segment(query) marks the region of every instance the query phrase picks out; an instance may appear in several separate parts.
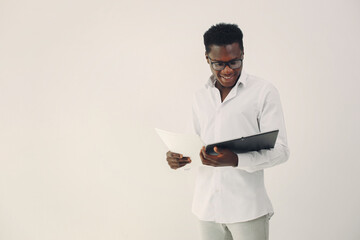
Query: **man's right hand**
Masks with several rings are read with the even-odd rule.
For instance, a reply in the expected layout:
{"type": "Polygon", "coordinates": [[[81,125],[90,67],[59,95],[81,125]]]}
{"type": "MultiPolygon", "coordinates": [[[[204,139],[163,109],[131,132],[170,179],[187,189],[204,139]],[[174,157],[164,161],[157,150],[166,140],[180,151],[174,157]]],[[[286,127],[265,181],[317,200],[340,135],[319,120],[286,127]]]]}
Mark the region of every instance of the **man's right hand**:
{"type": "Polygon", "coordinates": [[[178,153],[173,153],[175,152],[168,151],[166,154],[167,158],[166,158],[169,165],[172,169],[177,169],[182,167],[191,162],[191,159],[188,157],[183,157],[183,155],[178,153]]]}

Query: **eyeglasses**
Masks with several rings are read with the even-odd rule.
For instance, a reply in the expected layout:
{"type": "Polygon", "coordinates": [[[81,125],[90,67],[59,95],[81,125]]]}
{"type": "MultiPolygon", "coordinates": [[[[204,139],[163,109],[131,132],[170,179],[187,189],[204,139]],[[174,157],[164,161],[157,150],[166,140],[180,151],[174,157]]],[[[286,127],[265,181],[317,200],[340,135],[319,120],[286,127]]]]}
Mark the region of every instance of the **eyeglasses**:
{"type": "Polygon", "coordinates": [[[237,59],[227,62],[216,61],[212,61],[210,57],[206,57],[210,60],[210,63],[212,67],[215,71],[220,71],[224,69],[225,69],[226,66],[228,66],[232,69],[236,69],[241,67],[243,59],[237,59]]]}

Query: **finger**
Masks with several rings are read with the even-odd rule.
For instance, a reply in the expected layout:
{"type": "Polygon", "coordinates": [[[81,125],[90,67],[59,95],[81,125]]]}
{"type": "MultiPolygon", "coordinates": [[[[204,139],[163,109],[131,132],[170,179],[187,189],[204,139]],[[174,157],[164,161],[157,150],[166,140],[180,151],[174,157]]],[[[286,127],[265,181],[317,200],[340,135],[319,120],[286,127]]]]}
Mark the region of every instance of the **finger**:
{"type": "Polygon", "coordinates": [[[188,162],[184,163],[179,163],[179,168],[184,166],[190,163],[188,162]]]}
{"type": "Polygon", "coordinates": [[[217,154],[223,154],[223,150],[225,149],[219,148],[216,146],[215,145],[214,150],[217,154]]]}
{"type": "Polygon", "coordinates": [[[202,162],[204,165],[215,166],[213,167],[218,166],[218,161],[211,158],[206,157],[208,156],[212,156],[211,155],[207,155],[205,151],[205,149],[204,147],[200,153],[200,157],[202,161],[202,162]]]}
{"type": "Polygon", "coordinates": [[[176,170],[178,168],[180,168],[178,167],[180,166],[173,164],[168,166],[172,167],[170,168],[176,170]]]}
{"type": "Polygon", "coordinates": [[[209,163],[205,158],[203,154],[203,150],[202,148],[199,154],[200,157],[203,164],[204,165],[211,165],[209,163]]]}
{"type": "Polygon", "coordinates": [[[204,146],[202,149],[202,152],[203,156],[206,160],[213,161],[217,161],[218,155],[211,155],[206,153],[206,150],[204,146]]]}
{"type": "Polygon", "coordinates": [[[167,160],[168,162],[173,164],[182,163],[190,163],[191,161],[192,160],[188,157],[180,158],[176,158],[168,157],[167,160]]]}
{"type": "Polygon", "coordinates": [[[217,164],[211,161],[209,161],[205,159],[202,161],[203,165],[206,165],[216,167],[217,165],[217,164]]]}
{"type": "Polygon", "coordinates": [[[176,169],[184,166],[187,164],[189,164],[189,162],[182,162],[174,161],[172,162],[167,163],[169,164],[169,165],[172,169],[176,169]]]}
{"type": "Polygon", "coordinates": [[[202,160],[203,161],[208,161],[208,160],[206,156],[205,148],[203,148],[200,152],[200,157],[202,160]]]}
{"type": "Polygon", "coordinates": [[[168,163],[171,165],[177,165],[178,163],[178,159],[174,158],[167,158],[168,163]]]}
{"type": "Polygon", "coordinates": [[[168,161],[168,165],[171,167],[169,168],[176,169],[178,168],[178,163],[173,161],[168,161]]]}
{"type": "Polygon", "coordinates": [[[180,168],[190,163],[191,162],[185,161],[187,162],[175,162],[170,165],[172,169],[175,169],[180,168]]]}
{"type": "Polygon", "coordinates": [[[184,157],[177,160],[179,161],[177,162],[182,163],[190,163],[191,161],[190,157],[184,157]]]}
{"type": "Polygon", "coordinates": [[[182,154],[176,153],[170,151],[169,150],[166,154],[167,157],[180,158],[184,157],[183,156],[182,154]]]}
{"type": "Polygon", "coordinates": [[[183,158],[183,155],[178,153],[173,153],[172,151],[171,156],[171,157],[176,158],[183,158]]]}
{"type": "Polygon", "coordinates": [[[172,152],[170,151],[169,150],[166,154],[167,157],[171,157],[172,152]]]}
{"type": "Polygon", "coordinates": [[[204,153],[207,155],[212,156],[216,156],[217,155],[214,149],[216,148],[214,146],[212,149],[204,147],[204,153]],[[212,153],[209,153],[210,152],[212,153]]]}
{"type": "Polygon", "coordinates": [[[206,161],[203,155],[203,153],[202,148],[199,154],[201,160],[204,164],[204,161],[206,161]]]}

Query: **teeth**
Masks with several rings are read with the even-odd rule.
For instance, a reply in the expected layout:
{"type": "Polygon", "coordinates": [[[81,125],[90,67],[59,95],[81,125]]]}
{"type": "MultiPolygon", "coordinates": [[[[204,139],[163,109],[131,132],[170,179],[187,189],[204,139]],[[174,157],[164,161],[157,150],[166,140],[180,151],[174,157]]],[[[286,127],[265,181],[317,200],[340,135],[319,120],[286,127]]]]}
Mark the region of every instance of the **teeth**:
{"type": "Polygon", "coordinates": [[[230,79],[232,76],[229,77],[221,76],[226,79],[230,79]]]}

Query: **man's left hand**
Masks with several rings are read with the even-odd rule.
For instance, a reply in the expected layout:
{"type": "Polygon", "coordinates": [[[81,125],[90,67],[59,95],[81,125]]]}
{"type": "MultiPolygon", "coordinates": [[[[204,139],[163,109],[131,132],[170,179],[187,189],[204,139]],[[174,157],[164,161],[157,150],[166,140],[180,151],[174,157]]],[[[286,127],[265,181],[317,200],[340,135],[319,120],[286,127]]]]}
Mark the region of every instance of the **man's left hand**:
{"type": "Polygon", "coordinates": [[[211,155],[206,153],[205,148],[204,146],[201,150],[200,155],[202,162],[205,165],[214,166],[212,167],[231,166],[236,167],[238,164],[238,157],[235,153],[228,149],[222,148],[214,147],[214,151],[218,154],[216,155],[211,155]]]}

